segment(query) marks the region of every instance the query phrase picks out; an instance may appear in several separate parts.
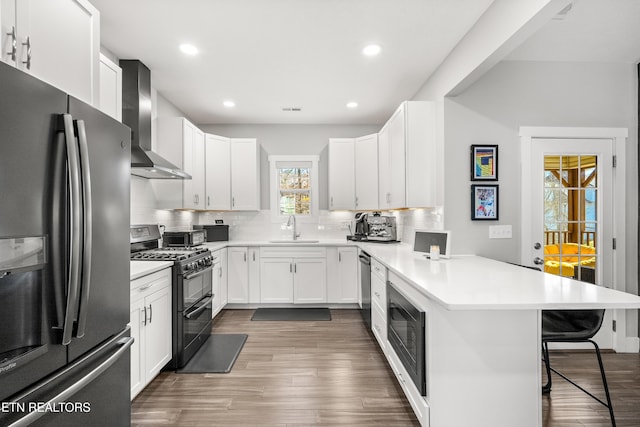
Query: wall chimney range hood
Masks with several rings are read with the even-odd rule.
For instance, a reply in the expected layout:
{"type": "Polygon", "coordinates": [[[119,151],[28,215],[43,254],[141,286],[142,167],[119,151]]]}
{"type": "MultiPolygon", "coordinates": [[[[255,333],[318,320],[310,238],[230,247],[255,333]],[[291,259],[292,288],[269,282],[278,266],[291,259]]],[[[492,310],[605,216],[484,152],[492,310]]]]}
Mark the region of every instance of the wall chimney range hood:
{"type": "Polygon", "coordinates": [[[152,151],[151,136],[152,114],[150,70],[141,62],[137,60],[120,60],[119,64],[122,69],[122,122],[131,128],[131,174],[145,178],[154,179],[191,179],[192,177],[172,163],[152,151]]]}

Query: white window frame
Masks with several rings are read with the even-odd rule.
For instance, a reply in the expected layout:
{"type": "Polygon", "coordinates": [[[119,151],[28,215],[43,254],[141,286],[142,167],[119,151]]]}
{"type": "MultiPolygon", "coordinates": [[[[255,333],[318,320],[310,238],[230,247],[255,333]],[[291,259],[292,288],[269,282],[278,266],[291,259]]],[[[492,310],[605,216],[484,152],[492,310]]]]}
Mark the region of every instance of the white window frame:
{"type": "Polygon", "coordinates": [[[296,221],[309,223],[318,221],[319,211],[319,175],[318,170],[319,160],[319,156],[315,155],[270,155],[268,157],[270,172],[270,206],[272,222],[278,223],[287,221],[290,215],[279,215],[279,184],[277,162],[311,162],[310,186],[311,215],[296,215],[296,221]]]}

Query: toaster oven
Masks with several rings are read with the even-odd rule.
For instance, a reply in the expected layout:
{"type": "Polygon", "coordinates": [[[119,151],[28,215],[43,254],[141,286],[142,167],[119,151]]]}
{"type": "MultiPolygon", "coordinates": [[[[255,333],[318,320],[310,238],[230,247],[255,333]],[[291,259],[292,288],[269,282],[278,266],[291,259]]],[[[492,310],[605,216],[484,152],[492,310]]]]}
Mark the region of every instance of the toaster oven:
{"type": "Polygon", "coordinates": [[[201,245],[206,242],[206,230],[200,230],[170,231],[165,231],[163,235],[163,246],[168,247],[189,247],[201,245]]]}

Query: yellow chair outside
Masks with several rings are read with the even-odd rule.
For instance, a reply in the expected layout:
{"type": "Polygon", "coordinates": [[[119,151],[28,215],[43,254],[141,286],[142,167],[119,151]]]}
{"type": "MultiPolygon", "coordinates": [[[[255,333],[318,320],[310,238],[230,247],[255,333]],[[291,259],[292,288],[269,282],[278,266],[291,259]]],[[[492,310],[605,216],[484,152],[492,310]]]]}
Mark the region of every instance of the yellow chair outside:
{"type": "Polygon", "coordinates": [[[575,243],[564,243],[561,245],[562,251],[562,257],[560,257],[560,245],[556,244],[550,245],[545,245],[544,250],[544,271],[550,273],[567,277],[575,277],[575,267],[582,266],[595,268],[596,264],[596,256],[588,257],[591,254],[595,254],[595,247],[586,245],[579,245],[575,243]]]}

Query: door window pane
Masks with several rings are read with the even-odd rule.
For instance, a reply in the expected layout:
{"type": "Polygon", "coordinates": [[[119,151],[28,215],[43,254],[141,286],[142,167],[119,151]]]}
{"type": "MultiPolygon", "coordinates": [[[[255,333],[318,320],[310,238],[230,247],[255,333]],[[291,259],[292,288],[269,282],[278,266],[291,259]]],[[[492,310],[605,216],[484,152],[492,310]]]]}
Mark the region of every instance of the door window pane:
{"type": "Polygon", "coordinates": [[[597,209],[597,156],[591,155],[580,156],[568,154],[564,155],[545,156],[544,167],[544,216],[545,248],[544,253],[545,271],[586,281],[594,282],[598,255],[596,249],[598,224],[597,209]]]}

